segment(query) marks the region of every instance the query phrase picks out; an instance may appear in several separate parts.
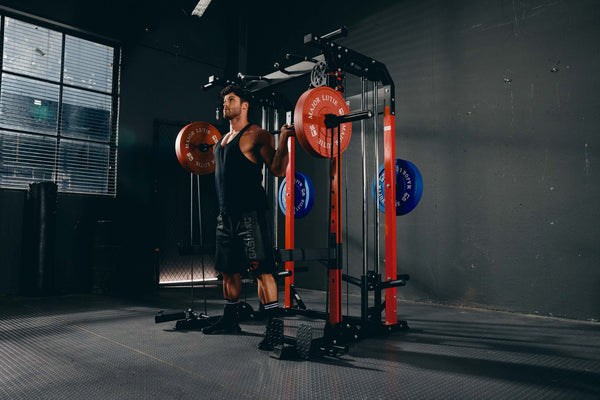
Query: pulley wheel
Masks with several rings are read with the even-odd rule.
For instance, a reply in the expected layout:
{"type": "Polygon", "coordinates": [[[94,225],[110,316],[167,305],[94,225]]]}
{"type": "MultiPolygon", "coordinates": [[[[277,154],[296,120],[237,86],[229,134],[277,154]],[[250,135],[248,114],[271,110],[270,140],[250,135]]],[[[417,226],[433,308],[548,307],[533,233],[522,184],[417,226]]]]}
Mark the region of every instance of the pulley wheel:
{"type": "Polygon", "coordinates": [[[311,72],[311,84],[314,88],[324,86],[327,84],[327,64],[323,61],[318,61],[314,66],[311,72]]]}

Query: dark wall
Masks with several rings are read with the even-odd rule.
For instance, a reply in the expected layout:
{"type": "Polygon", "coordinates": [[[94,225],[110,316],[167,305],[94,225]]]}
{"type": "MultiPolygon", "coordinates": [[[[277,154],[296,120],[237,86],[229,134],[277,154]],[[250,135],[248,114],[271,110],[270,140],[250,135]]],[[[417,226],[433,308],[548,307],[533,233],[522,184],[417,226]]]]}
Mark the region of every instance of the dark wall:
{"type": "MultiPolygon", "coordinates": [[[[314,56],[317,51],[301,47],[303,33],[326,33],[346,23],[351,34],[338,42],[386,64],[396,84],[396,156],[416,163],[424,178],[423,200],[412,213],[398,218],[398,270],[412,275],[407,287],[398,291],[404,298],[585,319],[598,319],[600,312],[600,257],[598,244],[600,208],[600,188],[595,169],[599,159],[596,141],[598,126],[600,47],[599,4],[593,1],[560,2],[526,1],[407,1],[369,3],[349,1],[338,11],[330,4],[294,6],[295,23],[288,35],[269,37],[267,28],[255,31],[256,40],[251,40],[249,67],[262,74],[288,50],[314,56]]],[[[362,203],[359,132],[356,124],[347,157],[349,197],[359,203],[350,203],[349,268],[352,275],[361,275],[362,233],[359,226],[362,203]]],[[[297,240],[314,235],[315,227],[298,225],[297,240]]],[[[328,172],[319,159],[311,161],[320,177],[328,172]]],[[[308,285],[324,277],[315,271],[314,278],[301,278],[308,285]]],[[[346,92],[356,107],[355,88],[346,92]]],[[[311,218],[326,220],[325,211],[311,218]]],[[[348,88],[358,87],[348,79],[348,88]]]]}
{"type": "MultiPolygon", "coordinates": [[[[57,209],[55,291],[61,293],[90,290],[101,269],[109,269],[116,282],[107,282],[120,291],[131,292],[151,289],[156,282],[156,262],[152,199],[154,174],[153,155],[153,124],[155,120],[184,121],[208,120],[214,117],[215,95],[201,92],[208,75],[220,74],[226,66],[230,38],[227,33],[216,35],[224,14],[217,5],[208,10],[203,20],[190,16],[190,2],[183,1],[147,3],[128,2],[107,2],[91,13],[87,3],[74,1],[46,2],[19,0],[2,2],[6,6],[79,29],[118,40],[122,45],[122,62],[118,162],[117,198],[59,194],[57,209]],[[109,244],[116,251],[100,253],[98,245],[106,250],[109,244]],[[112,221],[108,225],[97,221],[112,221]]],[[[1,217],[0,242],[0,294],[18,293],[22,242],[21,237],[25,191],[0,190],[1,217]]]]}
{"type": "Polygon", "coordinates": [[[21,259],[22,234],[23,226],[23,211],[25,203],[25,192],[14,190],[0,190],[0,247],[1,251],[0,256],[0,293],[16,293],[19,285],[19,275],[21,259]]]}

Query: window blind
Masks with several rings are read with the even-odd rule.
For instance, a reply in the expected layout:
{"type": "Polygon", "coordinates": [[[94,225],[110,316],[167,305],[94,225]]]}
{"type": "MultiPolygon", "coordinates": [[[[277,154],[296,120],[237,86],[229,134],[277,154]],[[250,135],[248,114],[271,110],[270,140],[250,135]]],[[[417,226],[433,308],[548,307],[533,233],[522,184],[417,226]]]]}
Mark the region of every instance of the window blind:
{"type": "Polygon", "coordinates": [[[116,196],[119,89],[119,71],[120,47],[114,44],[107,44],[66,31],[59,26],[46,25],[2,14],[0,30],[2,34],[0,88],[0,188],[25,189],[31,182],[56,181],[59,191],[64,192],[116,196]]]}

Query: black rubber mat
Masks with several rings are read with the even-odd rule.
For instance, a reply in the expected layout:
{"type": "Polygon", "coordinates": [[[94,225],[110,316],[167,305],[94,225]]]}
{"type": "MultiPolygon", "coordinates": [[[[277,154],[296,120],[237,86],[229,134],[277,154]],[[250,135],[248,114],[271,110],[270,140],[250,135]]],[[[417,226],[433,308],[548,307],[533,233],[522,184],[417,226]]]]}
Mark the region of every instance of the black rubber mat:
{"type": "MultiPolygon", "coordinates": [[[[173,331],[174,321],[155,325],[154,316],[158,310],[175,311],[189,307],[189,297],[185,292],[178,295],[163,292],[147,300],[129,301],[99,296],[73,296],[46,298],[4,298],[0,300],[0,399],[284,399],[600,399],[600,324],[406,302],[399,303],[402,316],[409,324],[410,330],[381,337],[364,339],[353,344],[346,355],[284,360],[269,358],[269,352],[256,349],[266,328],[264,322],[244,322],[242,334],[207,336],[197,330],[173,331]]],[[[323,304],[324,293],[307,291],[301,295],[308,306],[323,304]]],[[[215,296],[207,300],[208,313],[219,314],[223,303],[215,296]]],[[[349,310],[358,312],[357,298],[350,298],[349,310]]],[[[251,297],[248,302],[255,307],[258,303],[251,297]]]]}

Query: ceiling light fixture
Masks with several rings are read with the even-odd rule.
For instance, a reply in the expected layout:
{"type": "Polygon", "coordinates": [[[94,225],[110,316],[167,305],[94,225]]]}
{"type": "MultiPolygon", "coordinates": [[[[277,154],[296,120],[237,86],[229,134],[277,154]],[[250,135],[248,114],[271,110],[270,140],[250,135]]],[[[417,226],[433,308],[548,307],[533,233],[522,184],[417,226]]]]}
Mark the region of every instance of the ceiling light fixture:
{"type": "Polygon", "coordinates": [[[198,17],[201,17],[204,13],[209,4],[210,4],[211,0],[200,0],[192,12],[192,15],[194,15],[198,17]]]}

